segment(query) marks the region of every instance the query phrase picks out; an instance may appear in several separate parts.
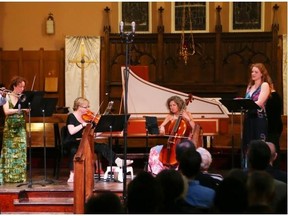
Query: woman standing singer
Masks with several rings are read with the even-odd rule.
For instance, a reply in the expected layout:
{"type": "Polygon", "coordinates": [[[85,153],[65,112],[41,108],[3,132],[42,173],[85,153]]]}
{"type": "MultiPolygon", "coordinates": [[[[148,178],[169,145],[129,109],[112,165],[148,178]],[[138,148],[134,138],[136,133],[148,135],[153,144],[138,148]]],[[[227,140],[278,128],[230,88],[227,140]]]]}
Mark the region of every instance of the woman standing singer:
{"type": "Polygon", "coordinates": [[[245,113],[243,133],[242,156],[242,168],[247,168],[247,160],[246,156],[247,152],[248,144],[251,140],[260,139],[265,140],[267,136],[267,120],[265,106],[269,96],[271,92],[271,86],[272,82],[267,70],[264,64],[260,63],[255,63],[250,66],[251,73],[251,77],[247,87],[246,92],[245,98],[253,100],[260,108],[256,110],[249,110],[245,113]]]}
{"type": "Polygon", "coordinates": [[[26,181],[26,161],[27,155],[26,148],[27,150],[26,127],[24,113],[28,113],[30,109],[21,109],[21,105],[20,96],[25,89],[26,81],[24,78],[17,76],[12,78],[10,86],[11,93],[8,93],[6,97],[7,101],[3,106],[3,109],[6,116],[4,128],[3,133],[3,144],[1,152],[0,165],[0,184],[7,183],[18,183],[26,181]]]}

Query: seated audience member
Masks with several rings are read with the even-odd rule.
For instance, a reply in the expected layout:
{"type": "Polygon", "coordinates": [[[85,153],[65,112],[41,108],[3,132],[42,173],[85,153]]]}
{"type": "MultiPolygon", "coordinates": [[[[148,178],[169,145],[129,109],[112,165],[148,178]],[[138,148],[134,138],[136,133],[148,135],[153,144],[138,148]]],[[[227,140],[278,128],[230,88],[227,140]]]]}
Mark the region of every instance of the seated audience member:
{"type": "Polygon", "coordinates": [[[85,204],[85,214],[111,214],[124,213],[124,209],[120,199],[116,194],[110,191],[106,191],[97,195],[94,195],[88,198],[88,200],[85,204]]]}
{"type": "Polygon", "coordinates": [[[182,158],[183,153],[187,151],[194,151],[196,150],[195,145],[191,140],[186,139],[184,140],[178,144],[177,144],[176,148],[175,152],[176,150],[176,159],[179,163],[181,156],[182,158]]]}
{"type": "Polygon", "coordinates": [[[163,201],[163,194],[162,189],[160,183],[156,179],[151,173],[142,171],[142,172],[138,173],[134,179],[128,184],[127,195],[127,209],[128,213],[133,214],[140,214],[158,213],[162,207],[163,201]]]}
{"type": "Polygon", "coordinates": [[[248,177],[247,182],[248,202],[248,206],[247,213],[273,213],[272,206],[272,201],[274,197],[275,188],[273,178],[270,174],[264,171],[253,171],[248,177]]]}
{"type": "Polygon", "coordinates": [[[222,175],[214,173],[209,173],[208,170],[212,162],[212,157],[209,151],[204,148],[200,147],[195,150],[200,153],[202,161],[201,164],[201,171],[194,179],[199,181],[201,185],[211,188],[215,190],[223,179],[222,175]]]}
{"type": "Polygon", "coordinates": [[[277,152],[276,151],[275,145],[271,142],[267,142],[265,143],[269,146],[271,153],[270,162],[266,170],[269,173],[276,179],[283,182],[287,184],[287,172],[285,172],[276,168],[273,166],[274,162],[278,156],[277,152]]]}
{"type": "Polygon", "coordinates": [[[214,202],[214,209],[215,213],[234,214],[241,214],[245,212],[247,208],[248,204],[247,196],[246,183],[233,176],[228,176],[223,179],[220,183],[216,191],[214,202]]]}
{"type": "Polygon", "coordinates": [[[179,171],[170,169],[172,170],[163,170],[159,173],[157,174],[156,179],[160,184],[162,188],[164,197],[163,204],[162,208],[160,209],[160,213],[179,213],[176,207],[177,200],[182,199],[187,191],[187,186],[183,185],[188,182],[185,182],[184,184],[184,180],[182,175],[179,171]]]}
{"type": "Polygon", "coordinates": [[[240,181],[245,185],[246,185],[247,179],[247,173],[242,170],[243,169],[238,168],[234,168],[232,169],[226,174],[225,178],[229,177],[234,178],[240,181]]]}
{"type": "Polygon", "coordinates": [[[287,204],[287,196],[285,197],[283,197],[278,203],[276,207],[276,209],[275,213],[278,214],[286,214],[288,213],[287,204]]]}
{"type": "MultiPolygon", "coordinates": [[[[248,156],[248,170],[249,174],[250,174],[255,171],[266,171],[266,170],[269,165],[271,156],[271,152],[269,147],[268,146],[265,141],[261,140],[252,140],[249,144],[247,158],[248,156]]],[[[281,201],[281,200],[285,199],[285,196],[287,199],[287,184],[278,180],[274,179],[275,191],[275,195],[273,201],[273,210],[274,212],[281,201]]]]}
{"type": "Polygon", "coordinates": [[[179,160],[179,170],[188,180],[188,191],[185,198],[185,201],[192,206],[203,209],[203,213],[204,212],[208,213],[213,206],[213,202],[215,194],[215,192],[213,189],[200,185],[199,181],[194,179],[199,173],[200,171],[201,157],[200,153],[194,150],[195,151],[189,151],[189,150],[183,152],[180,157],[176,156],[179,160]]]}

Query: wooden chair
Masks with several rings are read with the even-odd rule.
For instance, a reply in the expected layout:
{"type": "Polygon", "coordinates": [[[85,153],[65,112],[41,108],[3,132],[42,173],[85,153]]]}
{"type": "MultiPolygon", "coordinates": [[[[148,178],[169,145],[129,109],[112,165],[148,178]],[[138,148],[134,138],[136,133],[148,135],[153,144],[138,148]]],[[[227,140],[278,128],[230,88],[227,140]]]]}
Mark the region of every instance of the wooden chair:
{"type": "MultiPolygon", "coordinates": [[[[64,146],[64,142],[66,135],[67,137],[68,129],[66,125],[63,125],[60,130],[59,127],[59,123],[54,123],[54,130],[55,148],[56,152],[55,157],[55,163],[54,168],[53,175],[55,179],[59,179],[59,175],[63,157],[68,154],[66,147],[64,146]]],[[[97,153],[95,153],[95,157],[97,165],[95,164],[98,168],[101,167],[102,166],[101,161],[101,155],[97,153]]],[[[100,170],[98,169],[99,171],[99,173],[96,173],[99,181],[100,179],[100,170]]]]}
{"type": "Polygon", "coordinates": [[[55,161],[54,165],[53,174],[54,178],[58,179],[59,177],[59,173],[61,158],[61,152],[60,143],[61,141],[60,136],[59,127],[58,123],[54,123],[53,126],[54,130],[54,134],[55,150],[55,161]]]}
{"type": "Polygon", "coordinates": [[[55,162],[54,170],[53,174],[54,178],[58,179],[61,165],[63,157],[67,154],[67,150],[66,150],[64,145],[63,145],[65,137],[67,136],[68,130],[66,125],[62,126],[60,130],[59,129],[59,125],[58,123],[54,123],[54,128],[55,146],[56,151],[55,162]]]}

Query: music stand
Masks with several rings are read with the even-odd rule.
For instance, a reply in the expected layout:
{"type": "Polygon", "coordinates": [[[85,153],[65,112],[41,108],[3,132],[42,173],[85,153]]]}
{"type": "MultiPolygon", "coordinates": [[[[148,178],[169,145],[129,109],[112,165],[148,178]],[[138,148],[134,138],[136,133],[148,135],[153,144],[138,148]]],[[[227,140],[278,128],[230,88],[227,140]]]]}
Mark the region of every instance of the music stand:
{"type": "Polygon", "coordinates": [[[40,107],[42,102],[42,100],[44,96],[44,91],[26,91],[23,93],[26,97],[26,100],[23,102],[21,102],[21,107],[24,108],[31,108],[31,117],[37,117],[41,116],[41,112],[37,115],[38,114],[34,113],[35,108],[40,107]],[[33,107],[33,111],[32,109],[33,107]]]}
{"type": "Polygon", "coordinates": [[[47,153],[46,138],[45,117],[47,117],[52,116],[52,115],[56,109],[56,105],[58,101],[58,98],[42,98],[41,105],[42,109],[35,109],[35,114],[40,111],[42,112],[43,122],[43,134],[44,152],[44,178],[43,180],[44,184],[50,184],[54,183],[54,181],[50,179],[49,181],[47,178],[47,153]]]}
{"type": "Polygon", "coordinates": [[[30,110],[30,111],[28,114],[28,120],[29,130],[28,134],[29,152],[29,179],[27,183],[22,183],[16,186],[19,187],[26,185],[29,187],[27,188],[32,188],[33,184],[44,186],[46,185],[39,183],[33,183],[32,176],[32,148],[31,129],[31,118],[32,104],[36,105],[34,104],[38,103],[38,99],[44,95],[44,92],[38,92],[30,91],[28,92],[24,92],[26,99],[24,102],[21,102],[21,108],[26,108],[30,110]]]}
{"type": "MultiPolygon", "coordinates": [[[[95,128],[95,132],[110,132],[109,140],[110,156],[110,177],[110,181],[115,181],[112,177],[112,136],[112,132],[118,132],[123,131],[124,127],[125,119],[126,116],[122,114],[118,115],[102,115],[99,120],[95,128]]],[[[127,117],[128,120],[130,116],[130,113],[127,117]]],[[[126,175],[126,173],[123,173],[123,175],[126,175]]]]}
{"type": "Polygon", "coordinates": [[[246,168],[246,154],[243,143],[243,115],[245,111],[250,110],[256,109],[260,109],[260,108],[253,100],[244,98],[236,98],[234,99],[222,99],[218,100],[228,109],[228,111],[232,113],[231,123],[232,127],[232,168],[234,168],[234,120],[233,120],[235,111],[236,112],[240,112],[240,130],[241,148],[241,160],[242,158],[241,164],[242,168],[246,168]]]}
{"type": "MultiPolygon", "coordinates": [[[[46,136],[45,117],[51,116],[55,110],[58,99],[56,98],[43,98],[44,96],[44,92],[42,91],[36,91],[32,93],[31,111],[30,112],[32,117],[41,117],[42,115],[43,121],[43,139],[44,149],[43,147],[44,155],[44,179],[42,184],[44,185],[54,183],[53,180],[48,180],[47,177],[47,152],[46,154],[47,149],[46,144],[46,136]]],[[[32,92],[28,92],[28,97],[31,93],[32,92]]]]}
{"type": "Polygon", "coordinates": [[[148,142],[148,134],[154,135],[158,135],[159,134],[159,130],[157,118],[156,116],[144,116],[145,120],[146,120],[145,124],[146,128],[146,159],[144,169],[144,171],[148,172],[149,159],[148,142]]]}

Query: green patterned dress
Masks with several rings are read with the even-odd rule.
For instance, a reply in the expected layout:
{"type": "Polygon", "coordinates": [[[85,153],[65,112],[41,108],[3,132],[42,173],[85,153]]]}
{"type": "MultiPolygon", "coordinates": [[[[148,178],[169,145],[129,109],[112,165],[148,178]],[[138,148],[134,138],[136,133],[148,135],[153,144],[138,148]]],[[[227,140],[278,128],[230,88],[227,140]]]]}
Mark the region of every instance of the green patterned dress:
{"type": "MultiPolygon", "coordinates": [[[[3,141],[1,153],[0,158],[0,185],[4,183],[16,183],[25,182],[26,180],[27,143],[26,130],[26,125],[23,111],[22,113],[18,113],[11,115],[7,115],[5,121],[3,133],[3,141]]],[[[9,95],[7,101],[9,104],[9,108],[13,108],[13,103],[12,105],[9,95]]]]}

